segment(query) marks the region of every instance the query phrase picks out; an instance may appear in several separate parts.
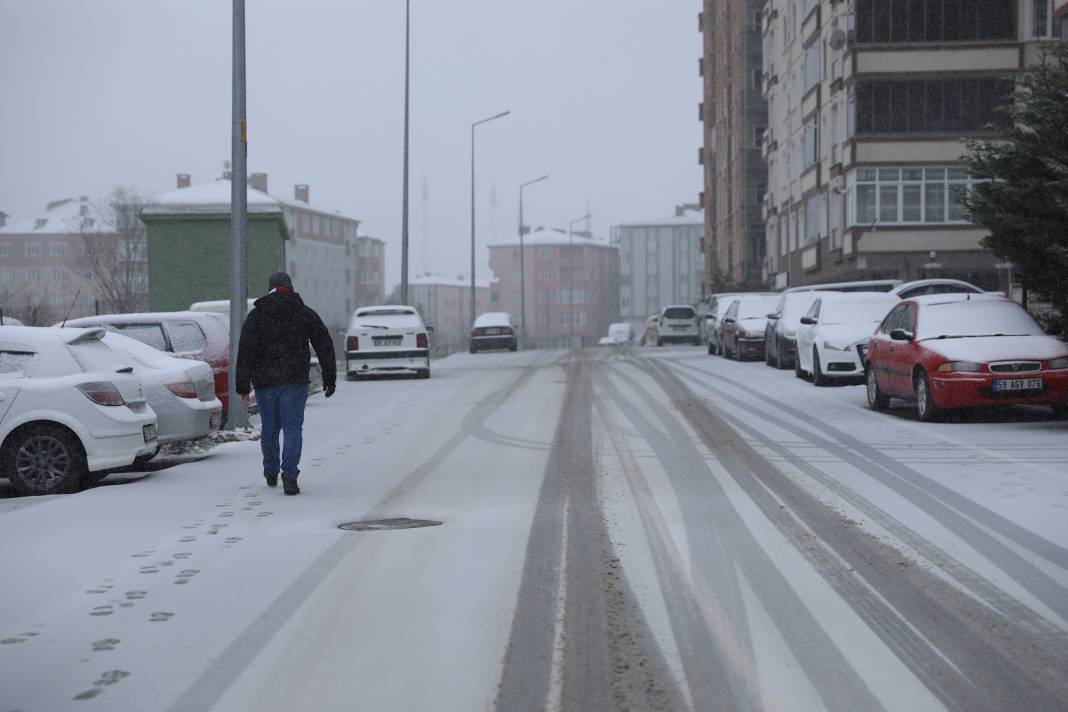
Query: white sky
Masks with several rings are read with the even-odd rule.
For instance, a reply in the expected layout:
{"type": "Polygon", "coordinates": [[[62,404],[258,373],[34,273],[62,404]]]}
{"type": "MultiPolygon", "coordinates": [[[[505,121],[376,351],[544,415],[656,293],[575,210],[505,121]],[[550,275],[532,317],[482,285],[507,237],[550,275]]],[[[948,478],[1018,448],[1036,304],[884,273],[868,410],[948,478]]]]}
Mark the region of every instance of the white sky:
{"type": "MultiPolygon", "coordinates": [[[[700,146],[697,0],[412,0],[413,23],[411,271],[467,272],[469,261],[469,139],[471,122],[509,108],[513,115],[478,129],[478,242],[485,246],[496,235],[516,233],[518,183],[548,172],[552,180],[526,190],[527,223],[561,225],[592,210],[594,230],[606,234],[611,224],[669,214],[676,203],[695,201],[702,185],[696,150],[700,146]]],[[[49,200],[85,194],[97,198],[119,183],[152,193],[173,188],[175,172],[191,172],[194,183],[217,178],[230,154],[231,3],[226,0],[0,0],[0,209],[18,220],[40,211],[49,200]]],[[[404,0],[248,0],[249,170],[268,172],[271,192],[291,196],[293,183],[309,182],[313,203],[362,219],[365,233],[387,240],[387,290],[399,280],[404,0]]],[[[479,248],[479,277],[489,278],[488,255],[479,248]]]]}

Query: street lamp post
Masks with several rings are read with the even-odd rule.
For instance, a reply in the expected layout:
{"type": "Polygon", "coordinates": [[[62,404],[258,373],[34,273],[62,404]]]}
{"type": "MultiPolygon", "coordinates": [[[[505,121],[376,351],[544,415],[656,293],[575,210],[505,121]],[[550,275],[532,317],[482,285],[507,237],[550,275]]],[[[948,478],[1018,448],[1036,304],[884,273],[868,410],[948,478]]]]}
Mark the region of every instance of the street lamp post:
{"type": "Polygon", "coordinates": [[[410,0],[406,0],[405,39],[404,117],[403,138],[403,173],[401,237],[402,241],[401,270],[401,304],[408,305],[408,263],[409,241],[409,135],[410,53],[410,0]]]}
{"type": "Polygon", "coordinates": [[[230,309],[230,345],[227,428],[232,429],[248,427],[248,413],[236,394],[237,381],[236,371],[241,332],[247,308],[247,281],[246,272],[247,250],[247,139],[245,47],[245,0],[233,0],[232,79],[231,212],[230,309]]]}
{"type": "Polygon", "coordinates": [[[521,288],[520,292],[521,298],[521,341],[525,349],[527,341],[527,313],[525,307],[525,258],[524,235],[523,192],[527,186],[549,179],[549,175],[545,175],[521,184],[519,191],[519,229],[521,288]]]}
{"type": "Polygon", "coordinates": [[[470,278],[470,324],[474,323],[476,316],[476,278],[475,267],[476,241],[475,210],[476,206],[475,195],[475,130],[478,126],[491,121],[502,118],[510,114],[510,109],[472,123],[471,128],[471,209],[470,221],[471,243],[470,267],[471,271],[470,278]]]}
{"type": "Polygon", "coordinates": [[[575,302],[574,297],[574,265],[573,234],[573,226],[577,223],[590,219],[593,215],[587,214],[570,222],[568,227],[569,247],[569,257],[568,261],[569,269],[569,307],[570,311],[569,322],[569,339],[573,348],[574,343],[574,331],[575,311],[574,306],[575,302]]]}

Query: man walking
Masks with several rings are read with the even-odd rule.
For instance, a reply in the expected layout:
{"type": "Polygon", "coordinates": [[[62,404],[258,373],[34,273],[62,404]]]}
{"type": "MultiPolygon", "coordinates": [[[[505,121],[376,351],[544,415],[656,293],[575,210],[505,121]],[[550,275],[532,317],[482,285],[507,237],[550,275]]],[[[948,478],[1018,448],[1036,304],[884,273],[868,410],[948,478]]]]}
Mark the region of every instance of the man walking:
{"type": "Polygon", "coordinates": [[[305,304],[293,289],[290,275],[279,271],[269,277],[269,294],[257,300],[242,329],[237,359],[236,390],[245,406],[250,404],[249,392],[254,387],[261,420],[261,444],[264,476],[269,487],[276,487],[280,471],[286,496],[300,494],[297,482],[302,445],[302,428],[309,383],[310,341],[320,362],[326,399],[335,394],[336,366],[333,344],[329,332],[317,313],[305,304]],[[279,458],[279,430],[285,435],[281,458],[279,458]]]}

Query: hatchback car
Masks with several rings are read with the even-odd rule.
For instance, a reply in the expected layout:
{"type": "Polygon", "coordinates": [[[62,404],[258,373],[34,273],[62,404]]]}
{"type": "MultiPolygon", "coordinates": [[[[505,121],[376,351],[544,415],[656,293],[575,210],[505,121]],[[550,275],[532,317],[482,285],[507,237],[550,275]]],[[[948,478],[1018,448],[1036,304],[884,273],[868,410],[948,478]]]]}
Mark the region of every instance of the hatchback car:
{"type": "Polygon", "coordinates": [[[721,352],[720,341],[720,334],[721,322],[723,317],[735,298],[739,297],[743,293],[719,293],[711,295],[705,320],[705,328],[708,354],[713,355],[721,352]]]}
{"type": "Polygon", "coordinates": [[[699,320],[694,306],[686,305],[671,305],[661,310],[657,323],[656,332],[656,341],[658,347],[668,343],[690,343],[698,346],[700,342],[699,320]]]}
{"type": "Polygon", "coordinates": [[[720,329],[720,338],[722,354],[728,358],[763,358],[765,345],[764,341],[768,315],[775,307],[779,299],[778,295],[756,294],[740,295],[733,301],[722,318],[720,329]]]}
{"type": "Polygon", "coordinates": [[[222,423],[222,406],[215,394],[212,372],[209,366],[204,362],[174,357],[117,333],[107,333],[103,338],[104,343],[114,350],[127,356],[134,367],[134,374],[142,380],[147,401],[157,415],[159,444],[164,444],[202,437],[218,430],[222,423]]]}
{"type": "Polygon", "coordinates": [[[413,373],[419,378],[430,378],[430,365],[429,328],[425,325],[418,311],[410,306],[389,305],[359,308],[355,311],[346,334],[346,379],[353,380],[366,375],[413,373]]]}
{"type": "Polygon", "coordinates": [[[505,312],[490,312],[481,315],[475,320],[470,335],[469,349],[472,354],[481,351],[494,349],[516,351],[518,347],[516,333],[510,319],[510,315],[505,312]]]}
{"type": "Polygon", "coordinates": [[[991,295],[951,294],[919,297],[899,303],[885,318],[869,342],[866,376],[868,402],[874,410],[886,409],[892,396],[915,402],[920,421],[935,420],[945,409],[1004,404],[1050,404],[1061,417],[1068,411],[1068,344],[1046,334],[1025,309],[1005,298],[991,295]]]}
{"type": "Polygon", "coordinates": [[[135,314],[99,315],[67,320],[66,326],[92,327],[101,326],[141,342],[158,350],[172,354],[176,357],[204,361],[212,370],[216,396],[221,402],[225,416],[228,407],[229,329],[229,320],[218,313],[188,312],[163,312],[135,314]]]}
{"type": "Polygon", "coordinates": [[[894,295],[878,293],[846,293],[826,292],[816,293],[818,297],[800,321],[801,325],[796,336],[797,357],[795,363],[795,374],[799,377],[810,375],[815,385],[822,386],[837,382],[851,382],[862,383],[864,378],[864,357],[869,340],[876,327],[899,301],[894,295]]]}
{"type": "Polygon", "coordinates": [[[35,495],[75,491],[100,479],[107,469],[130,465],[138,456],[152,454],[157,448],[157,416],[145,400],[143,387],[128,357],[109,348],[102,340],[106,332],[101,328],[94,329],[2,326],[0,330],[0,472],[21,493],[35,495]]]}

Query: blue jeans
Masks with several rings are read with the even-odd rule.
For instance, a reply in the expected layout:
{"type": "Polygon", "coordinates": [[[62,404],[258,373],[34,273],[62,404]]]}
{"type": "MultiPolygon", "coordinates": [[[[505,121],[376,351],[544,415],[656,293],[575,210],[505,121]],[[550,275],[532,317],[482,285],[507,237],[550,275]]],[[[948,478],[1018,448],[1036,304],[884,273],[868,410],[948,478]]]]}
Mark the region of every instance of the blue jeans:
{"type": "Polygon", "coordinates": [[[265,474],[277,474],[280,468],[283,479],[296,479],[299,473],[298,467],[302,448],[302,430],[305,406],[309,388],[308,384],[289,384],[271,388],[256,389],[255,393],[261,419],[261,436],[260,441],[263,458],[263,470],[265,474]],[[280,462],[279,458],[279,431],[284,434],[284,445],[280,462]]]}

